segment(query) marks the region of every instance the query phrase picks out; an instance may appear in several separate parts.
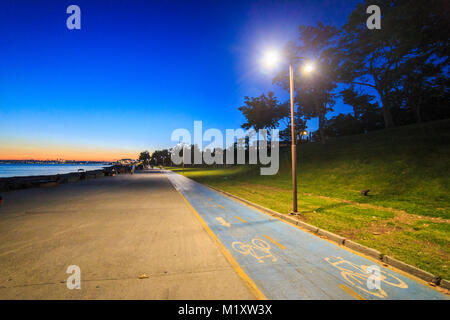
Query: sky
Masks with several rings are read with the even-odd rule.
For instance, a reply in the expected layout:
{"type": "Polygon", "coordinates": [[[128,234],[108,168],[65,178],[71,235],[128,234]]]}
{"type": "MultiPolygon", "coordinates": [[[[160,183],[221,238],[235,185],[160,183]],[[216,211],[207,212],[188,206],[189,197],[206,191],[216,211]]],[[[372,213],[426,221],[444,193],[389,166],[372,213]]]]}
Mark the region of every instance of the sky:
{"type": "MultiPolygon", "coordinates": [[[[243,104],[245,96],[258,96],[273,90],[282,102],[288,99],[288,94],[272,84],[273,74],[261,67],[261,59],[268,48],[282,48],[287,41],[297,41],[299,25],[315,25],[318,21],[340,27],[360,0],[251,1],[239,0],[179,1],[152,0],[104,1],[97,0],[43,1],[1,0],[0,8],[0,159],[42,159],[101,160],[110,161],[122,158],[136,158],[140,151],[172,147],[176,142],[171,141],[171,134],[177,127],[192,130],[195,119],[203,122],[203,130],[214,128],[221,130],[239,128],[245,120],[238,108],[243,104]],[[77,4],[81,10],[81,30],[69,30],[66,26],[67,6],[77,4]]],[[[349,107],[338,102],[333,113],[350,112],[349,107]]],[[[317,122],[313,120],[309,122],[309,130],[317,129],[317,122]]]]}

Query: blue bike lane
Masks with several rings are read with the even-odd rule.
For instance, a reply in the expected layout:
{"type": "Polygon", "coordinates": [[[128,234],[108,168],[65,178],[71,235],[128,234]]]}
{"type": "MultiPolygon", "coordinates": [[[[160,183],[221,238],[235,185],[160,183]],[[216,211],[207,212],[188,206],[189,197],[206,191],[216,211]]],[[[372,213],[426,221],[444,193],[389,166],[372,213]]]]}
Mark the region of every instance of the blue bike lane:
{"type": "Polygon", "coordinates": [[[428,286],[421,281],[384,267],[382,265],[350,251],[345,248],[254,209],[181,175],[168,171],[167,176],[171,183],[185,198],[198,215],[231,255],[240,267],[267,299],[371,299],[397,299],[401,300],[412,299],[449,299],[446,295],[428,286]],[[377,269],[382,274],[377,287],[376,276],[377,269]]]}

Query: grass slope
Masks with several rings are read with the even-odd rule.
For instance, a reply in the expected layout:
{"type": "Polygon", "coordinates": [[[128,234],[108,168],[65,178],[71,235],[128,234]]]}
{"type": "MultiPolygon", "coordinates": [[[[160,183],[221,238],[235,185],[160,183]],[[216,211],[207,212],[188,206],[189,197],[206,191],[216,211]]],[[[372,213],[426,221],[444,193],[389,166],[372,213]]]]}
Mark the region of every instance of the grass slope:
{"type": "MultiPolygon", "coordinates": [[[[408,126],[356,136],[344,137],[332,140],[323,145],[315,143],[300,145],[298,152],[299,211],[305,221],[371,247],[447,279],[450,278],[449,262],[450,254],[450,199],[449,192],[450,120],[416,126],[408,126]],[[369,196],[365,197],[359,193],[364,189],[370,189],[369,196]]],[[[196,169],[188,168],[182,172],[179,168],[173,169],[199,182],[211,185],[282,213],[289,213],[292,201],[289,150],[282,150],[279,174],[272,176],[261,176],[257,166],[238,166],[227,168],[196,169]]]]}

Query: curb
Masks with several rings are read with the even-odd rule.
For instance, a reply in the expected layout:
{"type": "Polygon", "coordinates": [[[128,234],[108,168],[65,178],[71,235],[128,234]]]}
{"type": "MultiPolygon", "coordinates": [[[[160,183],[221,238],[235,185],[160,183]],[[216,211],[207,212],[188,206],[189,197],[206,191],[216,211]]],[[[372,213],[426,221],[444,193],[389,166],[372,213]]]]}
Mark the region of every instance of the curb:
{"type": "Polygon", "coordinates": [[[382,261],[382,256],[380,252],[374,249],[365,246],[347,239],[345,239],[344,246],[345,246],[353,250],[364,254],[372,257],[378,260],[382,261]]]}
{"type": "Polygon", "coordinates": [[[204,185],[213,190],[251,206],[265,213],[269,214],[287,222],[305,229],[320,236],[321,236],[355,251],[379,260],[379,261],[396,268],[408,274],[439,287],[450,290],[450,281],[446,280],[420,269],[383,254],[376,250],[357,243],[335,234],[304,222],[294,218],[286,214],[282,214],[273,210],[269,209],[257,204],[206,184],[204,185]]]}
{"type": "Polygon", "coordinates": [[[448,290],[450,290],[450,281],[443,279],[442,279],[439,285],[440,286],[448,290]]]}
{"type": "Polygon", "coordinates": [[[385,255],[384,257],[383,255],[383,261],[387,264],[391,265],[403,271],[413,275],[426,281],[438,285],[441,281],[440,277],[435,276],[432,274],[400,261],[389,256],[385,255]]]}
{"type": "Polygon", "coordinates": [[[339,244],[340,245],[345,245],[346,240],[345,238],[335,234],[322,229],[319,229],[317,233],[318,235],[323,236],[339,244]]]}

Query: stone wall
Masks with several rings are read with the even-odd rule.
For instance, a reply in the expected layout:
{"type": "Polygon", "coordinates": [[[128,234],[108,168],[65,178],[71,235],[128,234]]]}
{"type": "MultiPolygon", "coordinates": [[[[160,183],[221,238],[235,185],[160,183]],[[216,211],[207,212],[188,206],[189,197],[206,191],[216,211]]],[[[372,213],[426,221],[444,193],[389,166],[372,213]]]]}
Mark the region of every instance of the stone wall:
{"type": "Polygon", "coordinates": [[[132,167],[128,166],[117,165],[101,170],[95,170],[83,172],[76,172],[64,174],[48,175],[37,176],[17,177],[0,178],[0,191],[7,191],[14,190],[37,187],[48,187],[66,183],[71,183],[82,180],[86,180],[100,178],[106,176],[113,176],[117,174],[123,174],[130,173],[132,167]]]}

